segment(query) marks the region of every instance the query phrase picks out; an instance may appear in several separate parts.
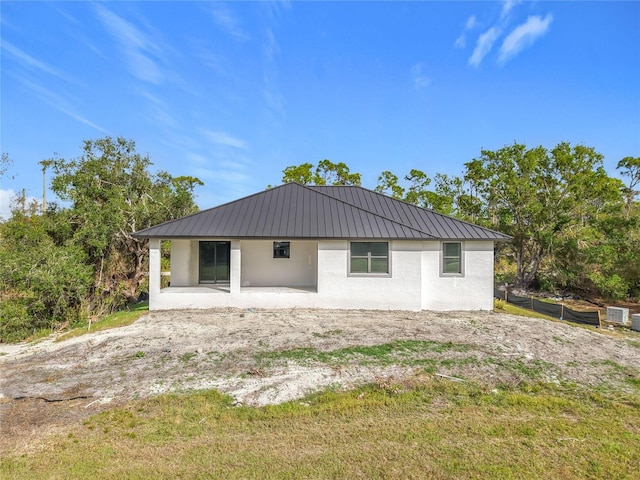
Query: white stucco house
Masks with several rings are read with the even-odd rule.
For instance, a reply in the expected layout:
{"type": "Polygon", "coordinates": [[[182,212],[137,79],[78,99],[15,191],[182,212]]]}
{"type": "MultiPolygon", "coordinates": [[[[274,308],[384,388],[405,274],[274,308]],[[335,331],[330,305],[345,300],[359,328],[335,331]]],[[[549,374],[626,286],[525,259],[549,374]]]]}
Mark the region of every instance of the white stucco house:
{"type": "Polygon", "coordinates": [[[295,183],[288,183],[232,202],[136,232],[133,236],[150,239],[149,297],[151,310],[228,307],[360,309],[431,310],[489,310],[493,308],[494,242],[511,240],[509,236],[418,207],[360,187],[352,186],[306,186],[295,183]],[[170,286],[161,288],[160,245],[163,240],[171,241],[170,286]]]}

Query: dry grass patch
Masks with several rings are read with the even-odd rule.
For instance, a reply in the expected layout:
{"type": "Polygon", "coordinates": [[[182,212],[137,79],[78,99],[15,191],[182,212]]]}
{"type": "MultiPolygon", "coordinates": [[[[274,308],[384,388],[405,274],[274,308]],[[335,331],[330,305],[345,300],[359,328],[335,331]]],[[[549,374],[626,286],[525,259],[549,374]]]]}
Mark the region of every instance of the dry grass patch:
{"type": "Polygon", "coordinates": [[[386,380],[349,392],[331,390],[297,401],[261,408],[233,407],[230,398],[211,390],[182,396],[170,395],[143,400],[93,417],[67,435],[56,438],[41,453],[3,458],[0,473],[8,478],[385,478],[580,478],[630,478],[636,474],[640,458],[640,396],[607,391],[595,393],[580,389],[542,384],[491,390],[476,384],[450,382],[426,374],[398,383],[386,380]]]}

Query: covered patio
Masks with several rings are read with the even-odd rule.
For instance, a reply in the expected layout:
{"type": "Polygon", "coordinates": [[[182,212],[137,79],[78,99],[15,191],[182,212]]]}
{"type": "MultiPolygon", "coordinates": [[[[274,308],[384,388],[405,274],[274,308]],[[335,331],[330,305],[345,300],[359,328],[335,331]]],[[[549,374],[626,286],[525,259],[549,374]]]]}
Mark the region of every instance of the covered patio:
{"type": "Polygon", "coordinates": [[[150,269],[149,286],[152,302],[151,309],[238,307],[257,305],[276,308],[311,304],[309,297],[318,294],[318,241],[240,240],[202,239],[170,239],[170,272],[161,272],[160,239],[150,239],[150,269]],[[162,276],[169,277],[169,285],[162,288],[162,276]]]}

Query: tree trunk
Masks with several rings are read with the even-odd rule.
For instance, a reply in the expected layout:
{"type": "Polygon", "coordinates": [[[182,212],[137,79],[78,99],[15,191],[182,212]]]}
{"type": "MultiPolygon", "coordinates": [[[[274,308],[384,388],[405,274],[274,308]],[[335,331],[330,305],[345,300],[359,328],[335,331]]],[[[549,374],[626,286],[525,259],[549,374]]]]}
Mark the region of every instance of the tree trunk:
{"type": "Polygon", "coordinates": [[[530,250],[529,259],[524,245],[520,245],[517,252],[517,274],[516,287],[519,288],[528,289],[534,281],[537,275],[538,270],[543,257],[544,250],[542,246],[538,244],[533,244],[530,250]]]}

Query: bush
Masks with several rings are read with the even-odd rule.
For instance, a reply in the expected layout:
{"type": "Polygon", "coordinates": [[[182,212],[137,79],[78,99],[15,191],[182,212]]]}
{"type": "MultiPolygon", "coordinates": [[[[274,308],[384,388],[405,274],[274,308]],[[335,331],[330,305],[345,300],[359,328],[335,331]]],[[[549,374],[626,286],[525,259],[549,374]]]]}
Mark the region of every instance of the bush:
{"type": "Polygon", "coordinates": [[[27,308],[28,302],[23,299],[7,299],[0,302],[0,341],[5,342],[13,342],[21,340],[27,337],[33,333],[33,329],[30,316],[27,308]]]}
{"type": "Polygon", "coordinates": [[[505,310],[506,306],[506,301],[501,299],[496,299],[498,298],[494,299],[494,310],[505,310]]]}
{"type": "Polygon", "coordinates": [[[40,216],[31,216],[15,215],[12,219],[0,225],[0,263],[3,267],[0,271],[0,289],[4,297],[0,306],[0,337],[4,341],[14,341],[23,339],[43,329],[53,329],[60,325],[74,321],[83,315],[82,305],[92,286],[93,274],[91,267],[85,264],[85,256],[81,249],[72,245],[57,245],[48,234],[46,227],[56,219],[40,216]]]}
{"type": "Polygon", "coordinates": [[[497,284],[512,284],[516,282],[517,276],[517,271],[516,264],[508,258],[502,257],[498,257],[494,268],[495,282],[497,284]]]}
{"type": "Polygon", "coordinates": [[[612,300],[621,300],[627,297],[629,290],[629,284],[623,278],[616,274],[606,276],[598,272],[595,272],[588,275],[588,277],[601,295],[606,298],[612,300]]]}

